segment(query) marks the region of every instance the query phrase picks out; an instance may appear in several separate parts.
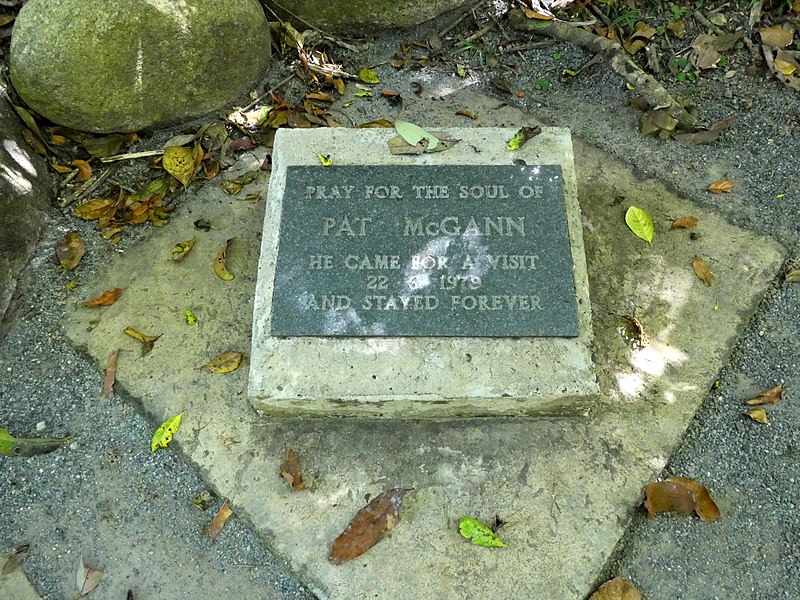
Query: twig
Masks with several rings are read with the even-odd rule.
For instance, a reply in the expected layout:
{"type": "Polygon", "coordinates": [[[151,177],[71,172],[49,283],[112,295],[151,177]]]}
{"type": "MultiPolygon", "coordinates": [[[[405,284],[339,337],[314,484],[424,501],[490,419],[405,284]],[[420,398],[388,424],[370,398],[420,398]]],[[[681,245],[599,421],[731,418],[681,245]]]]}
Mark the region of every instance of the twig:
{"type": "Polygon", "coordinates": [[[751,8],[748,21],[748,27],[751,31],[753,29],[756,23],[760,22],[764,3],[764,0],[759,0],[754,2],[751,8]]]}
{"type": "Polygon", "coordinates": [[[455,20],[443,29],[437,33],[439,37],[443,37],[455,28],[475,10],[482,5],[486,3],[486,0],[480,0],[475,6],[471,8],[466,10],[455,20]]]}
{"type": "Polygon", "coordinates": [[[83,186],[64,199],[60,204],[60,208],[63,209],[82,199],[91,193],[117,171],[121,164],[116,164],[108,168],[100,175],[92,180],[87,181],[83,186]]]}
{"type": "Polygon", "coordinates": [[[512,27],[575,44],[589,50],[602,57],[614,71],[635,89],[652,106],[666,107],[670,115],[678,121],[680,129],[694,131],[699,124],[698,119],[689,114],[655,78],[645,72],[633,61],[619,44],[564,22],[558,21],[540,21],[534,22],[525,18],[521,11],[515,9],[509,12],[509,21],[512,27]]]}
{"type": "Polygon", "coordinates": [[[597,7],[590,3],[587,7],[592,14],[603,22],[606,27],[611,27],[612,21],[597,7]]]}
{"type": "Polygon", "coordinates": [[[551,46],[559,42],[554,39],[544,40],[544,41],[524,43],[525,44],[509,45],[498,49],[497,52],[501,53],[523,51],[525,50],[542,48],[551,46]]]}
{"type": "Polygon", "coordinates": [[[287,83],[293,78],[295,77],[295,73],[293,71],[291,74],[279,82],[274,86],[253,100],[245,106],[238,110],[237,112],[241,112],[245,111],[249,109],[262,100],[287,83]]]}
{"type": "Polygon", "coordinates": [[[718,32],[720,29],[718,26],[710,22],[700,11],[701,10],[696,10],[693,14],[694,18],[703,25],[714,32],[718,32]]]}
{"type": "Polygon", "coordinates": [[[161,149],[159,150],[143,151],[139,152],[120,154],[102,158],[99,160],[103,163],[110,163],[119,161],[153,156],[157,156],[163,154],[165,150],[161,149]]]}
{"type": "Polygon", "coordinates": [[[495,21],[491,21],[483,27],[473,34],[463,39],[466,41],[472,41],[482,36],[487,33],[496,26],[497,23],[495,21]]]}

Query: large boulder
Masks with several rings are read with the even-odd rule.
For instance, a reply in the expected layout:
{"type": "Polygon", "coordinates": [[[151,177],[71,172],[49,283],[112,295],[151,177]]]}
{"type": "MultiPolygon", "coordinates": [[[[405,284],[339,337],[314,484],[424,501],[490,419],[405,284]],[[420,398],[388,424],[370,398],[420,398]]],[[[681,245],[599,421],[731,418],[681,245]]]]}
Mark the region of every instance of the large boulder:
{"type": "Polygon", "coordinates": [[[53,193],[52,181],[45,162],[24,140],[22,125],[14,110],[4,96],[3,82],[0,80],[0,322],[16,289],[16,280],[29,261],[39,237],[53,193]]]}
{"type": "Polygon", "coordinates": [[[21,98],[34,110],[58,124],[92,132],[129,132],[170,124],[207,113],[244,97],[264,76],[270,57],[269,25],[258,0],[69,0],[29,0],[20,12],[13,26],[10,53],[10,70],[12,82],[21,98]]]}
{"type": "Polygon", "coordinates": [[[354,34],[364,34],[377,29],[401,28],[414,26],[437,16],[445,12],[467,4],[474,4],[474,0],[282,0],[278,3],[266,1],[278,14],[282,13],[292,20],[300,20],[299,25],[308,24],[326,31],[354,34]]]}

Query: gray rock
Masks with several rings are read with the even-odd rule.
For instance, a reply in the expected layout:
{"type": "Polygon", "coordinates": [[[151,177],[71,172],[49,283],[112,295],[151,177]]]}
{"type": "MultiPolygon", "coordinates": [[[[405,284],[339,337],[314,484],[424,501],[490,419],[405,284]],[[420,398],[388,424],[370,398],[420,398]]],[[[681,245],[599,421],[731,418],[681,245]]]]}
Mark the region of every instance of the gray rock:
{"type": "Polygon", "coordinates": [[[20,12],[13,29],[10,53],[11,80],[19,95],[36,111],[58,124],[93,132],[135,131],[173,123],[210,112],[245,96],[263,76],[269,61],[270,49],[269,27],[258,0],[150,0],[134,2],[127,0],[95,0],[89,4],[81,0],[30,0],[20,12]]]}
{"type": "Polygon", "coordinates": [[[286,17],[295,17],[291,20],[302,20],[301,25],[312,25],[323,30],[354,34],[364,34],[377,29],[387,29],[413,26],[433,18],[445,12],[466,5],[472,0],[287,0],[281,0],[278,6],[268,2],[280,15],[282,7],[291,12],[286,17]]]}
{"type": "Polygon", "coordinates": [[[0,80],[0,170],[0,321],[5,313],[16,288],[16,278],[27,264],[35,247],[41,228],[44,224],[44,212],[53,194],[51,179],[47,172],[47,167],[43,159],[32,151],[22,137],[22,126],[13,108],[3,95],[3,84],[0,80]]]}

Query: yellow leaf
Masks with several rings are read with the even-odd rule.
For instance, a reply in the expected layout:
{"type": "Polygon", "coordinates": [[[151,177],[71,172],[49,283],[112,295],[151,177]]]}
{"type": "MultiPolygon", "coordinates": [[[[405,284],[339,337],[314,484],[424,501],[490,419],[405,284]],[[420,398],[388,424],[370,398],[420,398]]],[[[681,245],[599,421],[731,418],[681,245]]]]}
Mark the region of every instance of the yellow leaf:
{"type": "Polygon", "coordinates": [[[154,336],[145,335],[128,326],[122,332],[139,341],[143,344],[142,351],[142,356],[144,356],[151,351],[155,343],[161,336],[161,334],[154,336]]]}
{"type": "Polygon", "coordinates": [[[361,69],[358,73],[359,79],[365,83],[373,84],[380,83],[380,80],[377,74],[371,69],[365,67],[361,69]]]}
{"type": "Polygon", "coordinates": [[[745,414],[753,420],[758,422],[762,424],[767,424],[769,423],[766,411],[764,408],[755,408],[748,411],[745,414]]]}
{"type": "Polygon", "coordinates": [[[172,256],[171,257],[172,261],[178,262],[182,260],[194,246],[196,240],[195,236],[189,240],[176,244],[173,248],[171,252],[172,256]]]}
{"type": "Polygon", "coordinates": [[[71,172],[71,170],[69,167],[57,164],[58,163],[51,163],[51,165],[50,165],[57,173],[61,174],[65,174],[71,172]]]}
{"type": "Polygon", "coordinates": [[[218,252],[214,260],[214,270],[217,276],[226,281],[234,280],[234,275],[228,271],[225,261],[226,261],[226,254],[229,244],[236,238],[229,238],[218,252]]]}
{"type": "Polygon", "coordinates": [[[506,145],[506,150],[511,151],[516,151],[520,149],[531,139],[541,133],[541,127],[537,126],[520,128],[508,142],[506,145]]]}
{"type": "Polygon", "coordinates": [[[627,225],[635,235],[651,244],[654,238],[654,227],[652,219],[648,213],[639,207],[632,206],[626,211],[625,220],[627,225]]]}
{"type": "Polygon", "coordinates": [[[317,153],[317,155],[319,159],[323,166],[328,167],[332,165],[332,159],[331,155],[327,155],[327,156],[320,154],[322,153],[317,153]]]}
{"type": "Polygon", "coordinates": [[[242,357],[242,353],[234,351],[227,351],[215,357],[208,363],[204,366],[212,372],[221,374],[231,372],[235,370],[239,367],[242,357]]]}
{"type": "Polygon", "coordinates": [[[195,161],[192,149],[180,146],[165,147],[162,163],[164,169],[182,183],[184,187],[188,186],[195,169],[195,161]]]}
{"type": "Polygon", "coordinates": [[[693,269],[698,278],[700,278],[704,283],[706,287],[711,287],[713,282],[713,274],[704,260],[700,256],[695,256],[693,263],[693,269]]]}
{"type": "Polygon", "coordinates": [[[712,183],[708,186],[708,191],[716,194],[727,193],[734,189],[735,185],[732,181],[728,180],[719,180],[712,183]]]}
{"type": "Polygon", "coordinates": [[[152,437],[151,444],[151,452],[155,452],[159,448],[166,448],[171,441],[174,435],[179,429],[183,412],[165,421],[157,428],[152,437]]]}
{"type": "Polygon", "coordinates": [[[115,214],[118,202],[117,198],[96,198],[88,201],[76,206],[73,212],[75,216],[85,220],[92,220],[99,219],[103,217],[111,217],[115,214]]]}
{"type": "Polygon", "coordinates": [[[787,61],[775,57],[774,62],[775,69],[782,74],[786,76],[792,75],[797,69],[795,65],[787,61]]]}

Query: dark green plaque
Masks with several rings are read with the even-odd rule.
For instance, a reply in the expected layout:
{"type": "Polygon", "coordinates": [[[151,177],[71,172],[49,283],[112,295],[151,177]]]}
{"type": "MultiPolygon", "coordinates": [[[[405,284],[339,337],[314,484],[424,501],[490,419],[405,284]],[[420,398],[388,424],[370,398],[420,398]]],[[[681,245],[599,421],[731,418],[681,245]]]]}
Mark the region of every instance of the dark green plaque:
{"type": "Polygon", "coordinates": [[[277,336],[365,336],[574,337],[578,335],[577,310],[561,168],[557,166],[375,166],[289,167],[287,171],[272,303],[271,333],[277,336]]]}

